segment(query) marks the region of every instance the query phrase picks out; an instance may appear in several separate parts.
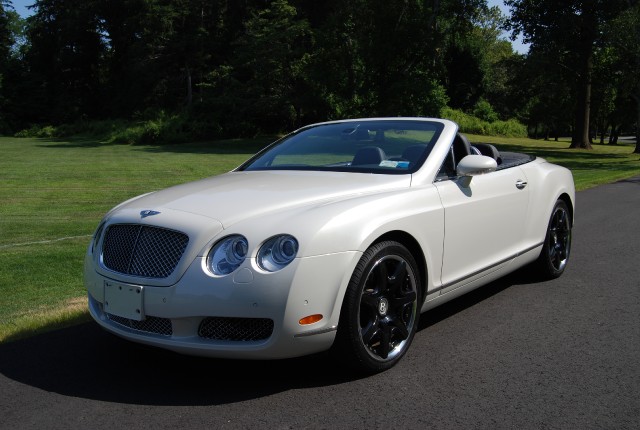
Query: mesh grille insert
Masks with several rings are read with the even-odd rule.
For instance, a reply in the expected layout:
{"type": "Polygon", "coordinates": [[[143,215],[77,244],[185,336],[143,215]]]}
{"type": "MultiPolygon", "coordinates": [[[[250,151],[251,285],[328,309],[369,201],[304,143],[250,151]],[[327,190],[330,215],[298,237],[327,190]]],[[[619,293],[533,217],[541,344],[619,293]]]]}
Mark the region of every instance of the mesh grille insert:
{"type": "Polygon", "coordinates": [[[213,340],[242,341],[255,341],[267,339],[271,336],[274,326],[273,320],[264,318],[243,318],[221,317],[210,317],[203,320],[200,325],[198,333],[200,337],[213,340]]]}
{"type": "Polygon", "coordinates": [[[166,336],[170,336],[173,334],[171,321],[170,319],[155,317],[148,317],[142,321],[138,321],[106,313],[107,318],[111,321],[119,325],[138,331],[157,334],[166,336]]]}
{"type": "Polygon", "coordinates": [[[111,225],[106,232],[103,244],[102,261],[105,267],[113,271],[129,275],[150,278],[166,278],[172,273],[186,249],[189,239],[186,234],[167,229],[143,225],[127,224],[111,225]]]}

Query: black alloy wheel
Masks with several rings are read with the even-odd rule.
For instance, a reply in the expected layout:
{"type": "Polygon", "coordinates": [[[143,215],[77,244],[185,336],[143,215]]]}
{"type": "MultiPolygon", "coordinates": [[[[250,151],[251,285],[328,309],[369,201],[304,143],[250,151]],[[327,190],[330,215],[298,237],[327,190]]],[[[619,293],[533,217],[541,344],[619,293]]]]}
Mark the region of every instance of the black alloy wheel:
{"type": "Polygon", "coordinates": [[[551,279],[559,277],[564,271],[568,262],[571,250],[572,228],[572,222],[570,213],[566,204],[563,200],[558,200],[553,210],[550,218],[543,248],[536,264],[542,275],[546,278],[551,279]]]}
{"type": "Polygon", "coordinates": [[[386,370],[396,364],[406,352],[412,342],[418,323],[421,292],[419,274],[414,258],[406,248],[399,243],[390,241],[376,244],[364,253],[352,276],[343,304],[336,344],[340,352],[348,362],[359,370],[370,373],[386,370]]]}

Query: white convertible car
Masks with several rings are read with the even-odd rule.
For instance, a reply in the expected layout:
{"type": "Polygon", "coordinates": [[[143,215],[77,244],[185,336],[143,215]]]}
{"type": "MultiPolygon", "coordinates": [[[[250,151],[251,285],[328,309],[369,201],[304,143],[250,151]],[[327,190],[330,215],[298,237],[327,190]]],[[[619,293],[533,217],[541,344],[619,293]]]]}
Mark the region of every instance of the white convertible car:
{"type": "Polygon", "coordinates": [[[417,329],[419,314],[530,263],[546,278],[561,276],[569,257],[575,193],[571,171],[530,155],[501,152],[487,144],[472,146],[452,121],[426,118],[384,118],[336,121],[307,126],[281,138],[232,172],[136,197],[112,209],[100,223],[87,250],[84,272],[91,316],[106,330],[129,340],[189,354],[233,358],[270,359],[300,356],[329,349],[354,367],[367,372],[383,371],[398,362],[407,351],[417,329]]]}

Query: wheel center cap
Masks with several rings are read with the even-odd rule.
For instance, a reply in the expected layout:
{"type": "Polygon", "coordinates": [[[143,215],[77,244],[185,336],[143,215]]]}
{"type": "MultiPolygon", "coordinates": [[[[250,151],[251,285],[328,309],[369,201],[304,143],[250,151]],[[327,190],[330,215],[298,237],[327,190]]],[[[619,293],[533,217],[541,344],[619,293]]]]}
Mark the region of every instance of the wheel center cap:
{"type": "Polygon", "coordinates": [[[387,299],[385,298],[381,298],[378,303],[378,311],[381,317],[382,316],[386,316],[388,309],[389,304],[387,299]]]}

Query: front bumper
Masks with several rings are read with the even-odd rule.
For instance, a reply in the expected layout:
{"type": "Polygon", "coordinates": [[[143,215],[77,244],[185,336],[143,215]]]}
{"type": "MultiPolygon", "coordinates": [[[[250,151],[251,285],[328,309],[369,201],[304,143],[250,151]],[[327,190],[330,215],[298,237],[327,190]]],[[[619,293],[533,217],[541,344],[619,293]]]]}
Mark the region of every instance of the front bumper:
{"type": "Polygon", "coordinates": [[[110,278],[97,273],[92,256],[88,254],[85,263],[85,284],[88,291],[90,315],[106,330],[131,341],[164,348],[185,354],[227,358],[268,359],[296,357],[329,349],[334,342],[342,300],[351,274],[361,255],[358,251],[351,251],[297,259],[283,270],[273,273],[266,273],[257,267],[254,260],[249,259],[230,276],[214,277],[205,270],[205,258],[197,257],[176,285],[165,287],[145,285],[143,279],[138,283],[125,282],[114,273],[110,278]],[[142,295],[135,307],[140,307],[138,316],[133,312],[124,314],[120,309],[110,314],[111,304],[105,302],[105,291],[115,285],[140,289],[142,295]],[[299,325],[300,318],[320,313],[324,318],[313,324],[299,325]]]}

